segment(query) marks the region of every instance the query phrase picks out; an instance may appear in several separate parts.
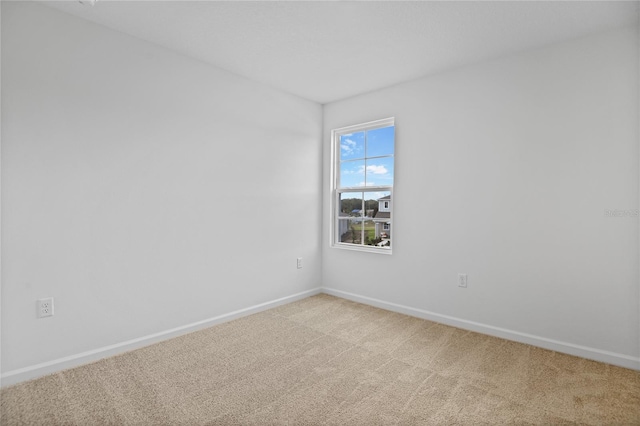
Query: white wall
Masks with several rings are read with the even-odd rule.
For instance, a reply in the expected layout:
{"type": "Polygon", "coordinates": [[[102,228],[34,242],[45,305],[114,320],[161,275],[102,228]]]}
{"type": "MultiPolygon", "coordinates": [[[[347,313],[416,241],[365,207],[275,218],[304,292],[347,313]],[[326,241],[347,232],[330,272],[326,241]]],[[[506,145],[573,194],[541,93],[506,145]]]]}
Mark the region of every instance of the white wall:
{"type": "Polygon", "coordinates": [[[330,162],[330,131],[334,128],[395,116],[397,141],[394,199],[394,249],[392,257],[329,248],[329,177],[325,166],[323,266],[323,283],[329,292],[477,330],[640,369],[638,217],[605,217],[604,209],[638,209],[639,152],[638,45],[637,28],[613,31],[425,78],[324,106],[324,162],[330,162]],[[457,288],[457,273],[468,273],[468,289],[457,288]]]}
{"type": "Polygon", "coordinates": [[[263,86],[161,48],[37,4],[2,2],[2,371],[7,382],[17,372],[30,371],[64,358],[139,338],[320,287],[321,283],[321,106],[263,86]],[[55,317],[36,319],[36,298],[55,297],[55,317]],[[296,270],[297,256],[304,257],[304,269],[296,270]]]}

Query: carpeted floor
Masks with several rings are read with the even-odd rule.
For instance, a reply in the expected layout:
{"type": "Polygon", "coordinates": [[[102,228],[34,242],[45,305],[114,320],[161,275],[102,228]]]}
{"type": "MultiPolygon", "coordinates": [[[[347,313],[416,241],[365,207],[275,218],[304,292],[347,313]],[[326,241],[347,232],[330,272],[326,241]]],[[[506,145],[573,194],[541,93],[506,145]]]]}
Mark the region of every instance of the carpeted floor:
{"type": "Polygon", "coordinates": [[[310,298],[104,360],[1,390],[1,425],[31,424],[38,425],[130,425],[310,425],[535,424],[640,424],[640,372],[629,370],[462,330],[320,294],[310,298]]]}

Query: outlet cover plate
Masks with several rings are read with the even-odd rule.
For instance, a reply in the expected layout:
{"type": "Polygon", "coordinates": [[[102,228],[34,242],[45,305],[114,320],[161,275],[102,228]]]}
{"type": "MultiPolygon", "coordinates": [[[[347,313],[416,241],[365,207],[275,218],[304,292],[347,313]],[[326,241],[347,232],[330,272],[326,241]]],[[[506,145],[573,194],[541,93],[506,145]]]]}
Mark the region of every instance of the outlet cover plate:
{"type": "Polygon", "coordinates": [[[53,298],[46,298],[42,299],[37,299],[37,313],[39,318],[53,316],[54,312],[53,298]]]}
{"type": "Polygon", "coordinates": [[[458,274],[458,286],[461,287],[466,288],[467,286],[467,274],[463,274],[462,273],[458,274]]]}

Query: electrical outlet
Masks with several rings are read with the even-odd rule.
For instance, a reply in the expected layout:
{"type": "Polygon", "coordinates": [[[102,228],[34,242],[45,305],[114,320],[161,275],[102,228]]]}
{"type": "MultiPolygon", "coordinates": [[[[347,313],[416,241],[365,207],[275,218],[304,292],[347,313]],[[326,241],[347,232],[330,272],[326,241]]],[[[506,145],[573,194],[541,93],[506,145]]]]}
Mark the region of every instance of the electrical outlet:
{"type": "Polygon", "coordinates": [[[458,286],[466,288],[467,286],[467,274],[458,274],[458,286]]]}
{"type": "Polygon", "coordinates": [[[298,258],[297,259],[297,269],[302,269],[302,258],[300,257],[298,258]]]}
{"type": "Polygon", "coordinates": [[[47,317],[54,315],[54,311],[53,298],[47,298],[43,299],[37,299],[37,313],[39,318],[47,317]]]}

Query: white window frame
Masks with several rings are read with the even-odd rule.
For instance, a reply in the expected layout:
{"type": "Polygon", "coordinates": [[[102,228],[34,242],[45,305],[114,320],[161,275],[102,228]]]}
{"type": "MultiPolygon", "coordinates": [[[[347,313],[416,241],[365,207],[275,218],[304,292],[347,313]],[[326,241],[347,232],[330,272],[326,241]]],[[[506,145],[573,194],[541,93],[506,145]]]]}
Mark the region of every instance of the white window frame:
{"type": "MultiPolygon", "coordinates": [[[[332,130],[331,137],[331,175],[330,230],[330,245],[334,248],[367,252],[391,255],[395,242],[389,247],[378,247],[367,245],[359,245],[341,242],[338,233],[339,229],[338,224],[340,197],[341,193],[383,192],[388,192],[393,200],[393,185],[389,186],[372,186],[348,187],[342,188],[337,186],[340,181],[340,139],[342,135],[381,128],[395,126],[395,118],[391,117],[356,125],[344,127],[332,130]]],[[[394,185],[395,183],[395,168],[396,136],[394,131],[394,152],[393,156],[394,170],[394,185]]],[[[387,221],[392,225],[395,207],[387,221]]],[[[362,208],[364,212],[365,207],[363,202],[362,208]]]]}

